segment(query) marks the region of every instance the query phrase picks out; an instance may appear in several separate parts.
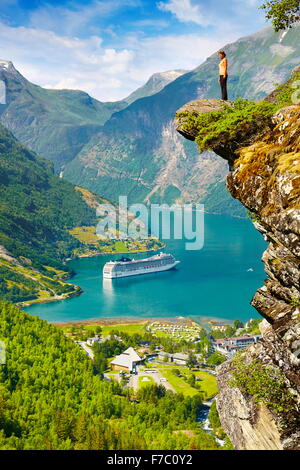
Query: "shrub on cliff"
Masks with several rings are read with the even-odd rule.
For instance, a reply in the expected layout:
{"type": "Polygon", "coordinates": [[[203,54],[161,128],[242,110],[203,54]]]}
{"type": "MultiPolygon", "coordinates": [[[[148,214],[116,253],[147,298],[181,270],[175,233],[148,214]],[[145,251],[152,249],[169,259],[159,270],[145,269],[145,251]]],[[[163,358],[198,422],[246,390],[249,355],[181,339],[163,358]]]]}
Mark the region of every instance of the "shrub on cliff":
{"type": "Polygon", "coordinates": [[[213,402],[210,408],[209,415],[209,420],[215,435],[221,439],[225,439],[226,435],[221,425],[220,419],[218,413],[216,405],[216,401],[213,401],[213,402]]]}
{"type": "Polygon", "coordinates": [[[247,365],[243,359],[243,355],[238,354],[232,362],[232,376],[233,378],[230,384],[231,386],[239,388],[241,392],[251,397],[257,403],[263,403],[268,407],[270,411],[277,413],[288,413],[293,412],[295,403],[293,397],[289,391],[282,373],[276,368],[264,365],[261,361],[255,359],[247,365]]]}

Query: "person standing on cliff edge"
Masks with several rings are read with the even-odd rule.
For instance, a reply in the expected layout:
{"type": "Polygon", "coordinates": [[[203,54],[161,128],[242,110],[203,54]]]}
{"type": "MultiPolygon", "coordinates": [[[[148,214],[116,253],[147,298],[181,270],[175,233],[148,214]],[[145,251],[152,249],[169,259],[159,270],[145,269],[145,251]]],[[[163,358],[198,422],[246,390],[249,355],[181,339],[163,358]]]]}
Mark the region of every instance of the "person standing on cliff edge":
{"type": "Polygon", "coordinates": [[[226,57],[226,53],[222,50],[218,52],[218,54],[220,59],[219,68],[219,73],[220,77],[219,80],[221,88],[222,100],[223,100],[227,101],[228,99],[227,87],[228,71],[228,62],[226,57]]]}

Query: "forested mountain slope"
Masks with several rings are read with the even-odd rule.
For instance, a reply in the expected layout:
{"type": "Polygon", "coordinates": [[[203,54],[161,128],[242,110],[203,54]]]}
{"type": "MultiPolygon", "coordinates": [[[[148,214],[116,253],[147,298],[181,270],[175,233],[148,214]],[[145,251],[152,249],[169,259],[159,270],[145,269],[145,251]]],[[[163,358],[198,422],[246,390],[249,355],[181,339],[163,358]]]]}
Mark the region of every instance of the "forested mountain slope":
{"type": "Polygon", "coordinates": [[[11,130],[20,141],[43,157],[53,161],[58,173],[66,163],[71,160],[79,153],[82,148],[110,117],[114,113],[126,107],[136,99],[153,94],[159,91],[167,84],[181,75],[185,71],[173,71],[156,74],[142,87],[132,94],[126,99],[116,102],[101,102],[82,91],[74,90],[61,90],[45,89],[30,82],[19,73],[11,62],[0,61],[0,79],[5,83],[6,91],[6,104],[0,104],[0,122],[6,127],[11,130]]]}
{"type": "Polygon", "coordinates": [[[51,163],[39,157],[20,144],[7,129],[0,125],[0,281],[0,288],[1,296],[16,301],[33,299],[37,296],[39,291],[44,291],[46,297],[51,291],[53,296],[74,291],[78,288],[60,283],[69,273],[64,261],[80,243],[68,233],[68,229],[84,225],[90,225],[96,221],[95,212],[84,201],[80,192],[76,191],[72,184],[59,178],[54,175],[51,163]]]}
{"type": "Polygon", "coordinates": [[[72,159],[99,129],[112,114],[126,106],[127,102],[103,103],[91,97],[85,92],[73,90],[57,90],[45,89],[31,83],[18,72],[11,62],[0,61],[0,78],[6,85],[6,104],[0,104],[0,122],[6,127],[12,131],[18,140],[42,156],[54,162],[56,168],[60,168],[64,163],[72,159]]]}
{"type": "Polygon", "coordinates": [[[69,269],[65,262],[67,258],[79,255],[88,255],[106,252],[131,251],[142,251],[161,248],[162,244],[159,240],[151,238],[144,240],[122,242],[112,239],[99,238],[96,234],[96,226],[99,220],[95,211],[101,202],[107,205],[108,201],[80,187],[75,187],[67,181],[55,175],[51,163],[35,154],[19,143],[9,131],[0,125],[0,294],[2,298],[16,302],[41,301],[60,299],[80,292],[79,287],[62,282],[70,275],[69,269]]]}
{"type": "Polygon", "coordinates": [[[161,386],[149,386],[142,388],[138,395],[138,403],[133,404],[117,383],[104,381],[93,369],[92,363],[77,344],[65,337],[61,330],[6,303],[0,302],[0,340],[6,344],[6,364],[0,364],[0,449],[60,450],[145,449],[214,449],[219,448],[214,438],[203,431],[195,421],[201,405],[200,395],[189,398],[168,392],[161,386]]]}

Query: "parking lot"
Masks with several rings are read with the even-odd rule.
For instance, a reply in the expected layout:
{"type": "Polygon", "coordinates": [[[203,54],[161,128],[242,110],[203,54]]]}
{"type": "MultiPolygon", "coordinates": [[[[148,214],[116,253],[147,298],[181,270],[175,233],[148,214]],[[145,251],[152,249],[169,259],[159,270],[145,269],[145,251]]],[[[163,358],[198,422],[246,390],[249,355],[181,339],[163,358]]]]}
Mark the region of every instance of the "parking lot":
{"type": "Polygon", "coordinates": [[[138,390],[139,386],[139,378],[144,377],[152,377],[152,378],[157,385],[162,385],[167,389],[165,390],[170,390],[175,393],[174,389],[158,370],[154,369],[148,369],[140,370],[138,369],[136,375],[131,375],[128,384],[128,386],[133,388],[136,392],[138,390]]]}

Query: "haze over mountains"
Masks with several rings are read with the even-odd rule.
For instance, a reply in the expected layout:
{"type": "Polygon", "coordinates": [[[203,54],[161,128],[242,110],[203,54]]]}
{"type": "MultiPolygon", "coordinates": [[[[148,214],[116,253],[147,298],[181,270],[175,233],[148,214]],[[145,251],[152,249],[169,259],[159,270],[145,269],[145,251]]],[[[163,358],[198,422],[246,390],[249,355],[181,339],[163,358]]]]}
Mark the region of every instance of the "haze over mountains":
{"type": "MultiPolygon", "coordinates": [[[[148,201],[153,202],[206,202],[209,211],[239,215],[239,206],[226,193],[223,181],[228,170],[225,162],[211,152],[199,155],[194,143],[188,142],[176,133],[173,123],[175,111],[189,100],[219,97],[218,68],[218,56],[214,54],[192,72],[176,71],[155,75],[142,87],[122,101],[111,103],[102,103],[90,97],[86,92],[67,90],[46,90],[29,82],[17,72],[11,63],[0,64],[0,79],[5,81],[7,88],[7,105],[0,105],[0,120],[23,143],[54,163],[57,172],[63,171],[64,178],[116,201],[121,193],[128,195],[130,202],[148,201]]],[[[284,33],[274,33],[272,29],[268,28],[226,46],[230,66],[229,89],[230,100],[241,96],[252,99],[262,98],[274,88],[274,84],[285,81],[294,67],[300,62],[299,39],[300,25],[284,33]]]]}

